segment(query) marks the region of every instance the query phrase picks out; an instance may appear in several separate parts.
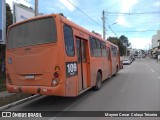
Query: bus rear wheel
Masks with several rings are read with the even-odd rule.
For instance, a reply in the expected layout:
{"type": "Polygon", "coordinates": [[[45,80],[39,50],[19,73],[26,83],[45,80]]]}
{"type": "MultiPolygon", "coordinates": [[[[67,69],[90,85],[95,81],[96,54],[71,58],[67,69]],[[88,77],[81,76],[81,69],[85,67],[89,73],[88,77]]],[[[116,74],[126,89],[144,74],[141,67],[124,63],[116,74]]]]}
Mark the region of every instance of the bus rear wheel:
{"type": "Polygon", "coordinates": [[[95,90],[99,90],[101,87],[102,82],[102,78],[100,72],[97,73],[96,81],[96,85],[92,88],[95,90]]]}
{"type": "Polygon", "coordinates": [[[118,72],[119,69],[117,64],[116,70],[116,74],[117,76],[118,72]]]}

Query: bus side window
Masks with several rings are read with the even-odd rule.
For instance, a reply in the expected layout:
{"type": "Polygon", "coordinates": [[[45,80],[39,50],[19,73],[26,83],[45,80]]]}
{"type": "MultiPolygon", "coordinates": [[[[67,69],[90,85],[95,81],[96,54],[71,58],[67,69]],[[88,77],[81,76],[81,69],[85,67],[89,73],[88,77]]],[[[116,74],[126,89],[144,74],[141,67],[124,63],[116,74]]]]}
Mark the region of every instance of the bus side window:
{"type": "Polygon", "coordinates": [[[110,59],[110,53],[111,55],[110,51],[111,52],[110,48],[107,47],[108,59],[109,61],[110,59]]]}
{"type": "Polygon", "coordinates": [[[116,48],[113,46],[111,46],[112,54],[112,56],[116,56],[116,48]]]}
{"type": "Polygon", "coordinates": [[[115,46],[115,56],[119,55],[118,54],[117,48],[115,46]]]}
{"type": "Polygon", "coordinates": [[[96,42],[94,38],[90,38],[90,44],[91,56],[93,57],[94,56],[95,58],[96,54],[96,42]]]}
{"type": "Polygon", "coordinates": [[[101,45],[100,41],[96,39],[96,45],[95,56],[97,57],[101,57],[101,45]]]}
{"type": "Polygon", "coordinates": [[[81,52],[80,45],[81,47],[80,42],[80,40],[78,38],[76,41],[77,54],[78,59],[78,63],[82,62],[81,61],[81,52]]]}
{"type": "Polygon", "coordinates": [[[93,51],[93,38],[91,36],[89,40],[90,42],[90,51],[92,58],[94,54],[93,51]]]}
{"type": "Polygon", "coordinates": [[[73,57],[75,55],[74,46],[74,41],[72,28],[66,25],[64,25],[64,33],[65,47],[67,56],[69,56],[73,57]]]}
{"type": "Polygon", "coordinates": [[[107,57],[107,52],[105,42],[101,42],[101,47],[102,57],[107,57]]]}
{"type": "Polygon", "coordinates": [[[82,53],[82,62],[85,63],[86,61],[86,46],[85,41],[81,41],[82,53]]]}

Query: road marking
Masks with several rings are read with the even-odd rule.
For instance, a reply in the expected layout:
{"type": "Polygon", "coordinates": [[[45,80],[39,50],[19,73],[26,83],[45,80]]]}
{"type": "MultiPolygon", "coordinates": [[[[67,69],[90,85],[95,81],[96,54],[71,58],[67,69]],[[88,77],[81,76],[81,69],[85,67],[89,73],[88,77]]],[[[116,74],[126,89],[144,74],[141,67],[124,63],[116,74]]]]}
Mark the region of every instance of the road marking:
{"type": "Polygon", "coordinates": [[[151,70],[152,72],[156,72],[152,69],[151,70]]]}

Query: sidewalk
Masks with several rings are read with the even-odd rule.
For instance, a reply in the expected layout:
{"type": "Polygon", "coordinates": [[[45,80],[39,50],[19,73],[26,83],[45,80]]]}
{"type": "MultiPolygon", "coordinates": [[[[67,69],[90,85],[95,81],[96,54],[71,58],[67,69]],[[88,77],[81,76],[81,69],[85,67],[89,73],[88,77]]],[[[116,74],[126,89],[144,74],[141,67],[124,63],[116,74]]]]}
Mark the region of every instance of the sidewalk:
{"type": "Polygon", "coordinates": [[[4,91],[0,92],[0,99],[11,96],[17,94],[15,93],[10,93],[7,91],[4,91]]]}

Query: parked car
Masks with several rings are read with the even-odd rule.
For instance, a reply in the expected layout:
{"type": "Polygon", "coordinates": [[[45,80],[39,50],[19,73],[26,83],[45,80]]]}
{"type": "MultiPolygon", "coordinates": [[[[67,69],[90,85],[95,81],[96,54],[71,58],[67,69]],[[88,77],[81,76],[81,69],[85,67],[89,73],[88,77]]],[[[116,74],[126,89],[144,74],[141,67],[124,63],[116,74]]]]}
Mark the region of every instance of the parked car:
{"type": "Polygon", "coordinates": [[[123,61],[123,65],[130,65],[131,63],[132,62],[128,59],[124,59],[123,61]]]}

